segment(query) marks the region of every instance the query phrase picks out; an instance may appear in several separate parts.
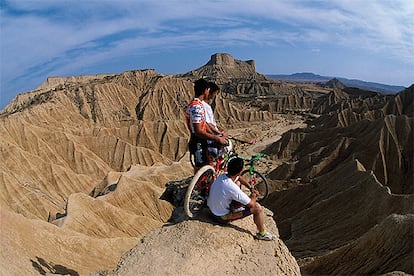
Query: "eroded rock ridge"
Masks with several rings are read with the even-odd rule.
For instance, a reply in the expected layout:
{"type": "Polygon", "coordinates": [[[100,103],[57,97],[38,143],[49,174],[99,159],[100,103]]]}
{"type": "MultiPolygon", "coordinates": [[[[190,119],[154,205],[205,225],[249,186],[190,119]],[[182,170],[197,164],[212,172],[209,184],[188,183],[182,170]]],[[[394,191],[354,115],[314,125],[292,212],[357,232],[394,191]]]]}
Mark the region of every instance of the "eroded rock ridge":
{"type": "MultiPolygon", "coordinates": [[[[208,252],[208,261],[223,264],[213,268],[213,272],[235,274],[268,272],[272,274],[299,274],[299,268],[307,274],[382,274],[400,271],[413,274],[413,219],[413,86],[393,96],[343,86],[335,81],[327,85],[303,84],[274,81],[257,72],[254,61],[238,61],[228,54],[214,54],[205,65],[187,73],[173,76],[161,74],[151,69],[130,71],[118,74],[57,78],[50,78],[36,90],[18,96],[0,113],[0,179],[1,245],[0,268],[5,275],[24,275],[53,273],[87,275],[92,272],[103,271],[117,275],[127,275],[129,270],[152,269],[153,274],[162,273],[163,267],[150,267],[151,258],[160,258],[178,273],[186,274],[197,259],[187,252],[208,252]],[[193,94],[193,81],[201,76],[220,84],[221,92],[212,104],[219,124],[240,141],[257,143],[236,145],[240,153],[248,156],[263,150],[267,155],[258,168],[268,177],[272,192],[265,206],[275,214],[266,223],[282,237],[274,243],[264,244],[253,239],[252,222],[248,219],[237,222],[229,229],[201,220],[189,221],[178,215],[180,220],[176,222],[177,206],[162,198],[166,183],[190,179],[192,172],[187,153],[188,130],[185,125],[184,111],[193,94]],[[157,236],[165,246],[156,249],[157,236]],[[187,230],[197,239],[191,240],[185,236],[187,230]],[[229,263],[224,256],[233,256],[229,263]],[[339,263],[338,256],[345,256],[339,263]]],[[[198,267],[205,268],[209,264],[200,262],[198,267]]]]}

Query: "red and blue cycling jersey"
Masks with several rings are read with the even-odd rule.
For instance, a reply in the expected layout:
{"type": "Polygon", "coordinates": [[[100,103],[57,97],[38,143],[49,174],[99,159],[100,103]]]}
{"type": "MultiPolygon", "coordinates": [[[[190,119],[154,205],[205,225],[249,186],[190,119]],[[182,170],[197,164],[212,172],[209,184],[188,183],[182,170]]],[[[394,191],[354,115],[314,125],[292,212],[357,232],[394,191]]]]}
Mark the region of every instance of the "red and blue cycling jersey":
{"type": "Polygon", "coordinates": [[[206,131],[206,114],[201,100],[197,98],[194,98],[189,104],[186,111],[186,120],[187,126],[191,133],[195,134],[194,123],[201,124],[201,130],[206,131]]]}

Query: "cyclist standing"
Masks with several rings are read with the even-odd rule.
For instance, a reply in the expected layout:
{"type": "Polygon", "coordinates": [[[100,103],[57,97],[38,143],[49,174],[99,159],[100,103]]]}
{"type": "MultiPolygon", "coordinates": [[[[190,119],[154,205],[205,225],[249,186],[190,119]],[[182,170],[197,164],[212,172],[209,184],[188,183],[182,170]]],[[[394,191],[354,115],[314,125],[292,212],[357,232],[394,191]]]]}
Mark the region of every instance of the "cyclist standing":
{"type": "Polygon", "coordinates": [[[190,153],[194,154],[195,160],[194,173],[196,173],[202,166],[210,163],[210,160],[208,150],[207,140],[211,140],[216,142],[221,145],[227,145],[227,140],[223,137],[215,135],[213,131],[206,121],[206,113],[202,101],[207,100],[210,89],[209,83],[204,79],[198,79],[194,85],[194,90],[195,96],[189,104],[186,111],[186,120],[187,126],[191,134],[189,144],[190,153]]]}
{"type": "Polygon", "coordinates": [[[227,135],[226,133],[218,128],[216,121],[214,117],[214,113],[212,108],[210,104],[210,101],[214,100],[220,89],[219,88],[214,82],[209,82],[209,86],[210,88],[208,97],[206,99],[202,101],[206,114],[206,121],[207,123],[210,127],[214,134],[219,135],[226,137],[227,135]]]}
{"type": "MultiPolygon", "coordinates": [[[[207,124],[210,128],[212,133],[216,135],[221,136],[227,139],[227,133],[219,129],[217,125],[216,121],[214,117],[214,113],[212,108],[209,103],[214,99],[219,91],[219,87],[213,82],[209,82],[209,86],[210,88],[208,97],[204,100],[202,101],[203,105],[206,115],[206,120],[207,124]]],[[[209,153],[213,158],[217,158],[218,156],[222,154],[222,145],[217,143],[217,142],[211,140],[207,140],[209,153]]]]}

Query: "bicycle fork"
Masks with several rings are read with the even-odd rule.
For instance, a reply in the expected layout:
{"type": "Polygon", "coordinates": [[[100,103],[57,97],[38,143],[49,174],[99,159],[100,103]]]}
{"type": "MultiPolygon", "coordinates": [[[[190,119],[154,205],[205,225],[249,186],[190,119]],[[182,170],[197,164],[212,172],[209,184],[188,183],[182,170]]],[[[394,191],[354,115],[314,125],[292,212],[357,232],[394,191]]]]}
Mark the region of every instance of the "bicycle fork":
{"type": "Polygon", "coordinates": [[[257,183],[257,179],[254,174],[255,173],[251,172],[249,178],[249,184],[251,185],[251,189],[255,189],[255,187],[257,183]]]}

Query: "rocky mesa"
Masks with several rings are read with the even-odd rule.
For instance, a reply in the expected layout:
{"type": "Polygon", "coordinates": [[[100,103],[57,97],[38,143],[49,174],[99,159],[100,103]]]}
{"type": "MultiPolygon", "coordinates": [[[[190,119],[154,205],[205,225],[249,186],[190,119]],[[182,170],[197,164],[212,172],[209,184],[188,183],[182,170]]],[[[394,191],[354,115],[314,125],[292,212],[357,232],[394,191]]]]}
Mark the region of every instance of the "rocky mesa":
{"type": "Polygon", "coordinates": [[[17,96],[0,114],[0,220],[0,270],[2,275],[127,275],[252,274],[267,275],[414,274],[413,171],[413,85],[395,95],[387,95],[336,84],[294,83],[271,80],[256,71],[255,62],[236,60],[229,54],[214,54],[206,64],[192,71],[178,75],[165,75],[149,69],[124,72],[119,74],[50,78],[37,89],[17,96]],[[179,198],[167,201],[163,196],[169,183],[185,183],[193,176],[187,150],[189,135],[185,125],[184,111],[193,94],[193,81],[201,77],[216,82],[222,90],[212,104],[217,122],[241,143],[234,145],[239,154],[247,156],[260,152],[267,153],[257,169],[265,174],[271,187],[271,194],[264,204],[268,214],[266,225],[281,237],[274,242],[262,242],[253,239],[254,228],[250,217],[236,222],[227,227],[216,225],[203,215],[191,221],[183,216],[179,198]]]}

